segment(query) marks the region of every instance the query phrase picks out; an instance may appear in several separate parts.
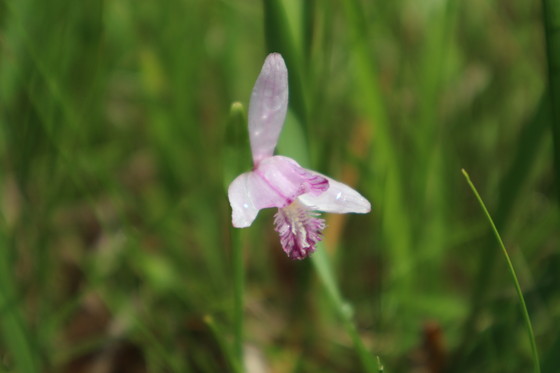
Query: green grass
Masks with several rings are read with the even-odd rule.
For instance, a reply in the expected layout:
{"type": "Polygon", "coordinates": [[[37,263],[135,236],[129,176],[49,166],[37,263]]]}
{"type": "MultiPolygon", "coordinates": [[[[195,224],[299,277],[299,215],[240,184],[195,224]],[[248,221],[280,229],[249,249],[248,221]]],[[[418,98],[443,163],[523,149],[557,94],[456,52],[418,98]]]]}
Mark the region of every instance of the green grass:
{"type": "Polygon", "coordinates": [[[531,345],[531,349],[534,366],[534,373],[541,373],[539,358],[533,329],[529,314],[517,275],[506,248],[494,222],[481,197],[466,171],[462,168],[462,172],[468,184],[473,192],[489,222],[489,223],[502,251],[502,253],[507,265],[519,299],[521,311],[523,315],[524,320],[527,331],[529,341],[531,345]]]}
{"type": "Polygon", "coordinates": [[[539,353],[543,373],[559,371],[560,318],[558,171],[558,113],[557,2],[438,2],[302,1],[289,0],[136,2],[132,1],[0,1],[0,372],[80,372],[103,364],[127,372],[197,372],[242,371],[256,363],[277,372],[409,371],[500,372],[532,371],[535,353],[539,353]],[[262,211],[251,228],[233,231],[226,187],[234,176],[251,168],[245,113],[252,86],[268,51],[282,52],[290,73],[290,110],[278,151],[314,169],[354,186],[373,203],[370,215],[327,216],[326,239],[313,259],[297,263],[286,259],[271,224],[274,211],[262,211]],[[468,169],[494,218],[522,288],[528,316],[519,312],[519,299],[482,214],[457,170],[468,169]],[[532,322],[537,351],[526,336],[527,316],[532,322]]]}

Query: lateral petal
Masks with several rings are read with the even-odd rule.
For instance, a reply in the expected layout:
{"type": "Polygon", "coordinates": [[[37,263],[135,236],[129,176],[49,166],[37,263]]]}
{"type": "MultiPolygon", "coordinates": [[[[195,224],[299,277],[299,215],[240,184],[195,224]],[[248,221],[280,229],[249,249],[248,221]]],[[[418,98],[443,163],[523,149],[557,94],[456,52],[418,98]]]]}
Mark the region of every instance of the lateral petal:
{"type": "Polygon", "coordinates": [[[308,193],[299,196],[299,200],[310,208],[316,210],[333,213],[366,213],[370,212],[371,208],[370,202],[354,189],[342,183],[322,175],[319,175],[326,178],[329,183],[329,189],[320,195],[315,195],[308,193]]]}
{"type": "Polygon", "coordinates": [[[279,135],[283,126],[286,114],[288,103],[288,74],[286,66],[283,59],[279,53],[272,53],[267,56],[261,71],[254,86],[250,100],[248,116],[250,138],[253,160],[255,165],[265,158],[272,156],[278,140],[279,135]]]}
{"type": "Polygon", "coordinates": [[[230,185],[228,189],[228,195],[232,211],[232,222],[234,226],[240,228],[250,226],[256,217],[260,209],[272,207],[282,208],[290,204],[297,198],[303,194],[318,195],[325,192],[329,187],[329,183],[326,177],[302,168],[299,164],[290,158],[281,156],[272,156],[264,159],[253,171],[245,173],[237,177],[230,185]]]}
{"type": "Polygon", "coordinates": [[[228,189],[228,195],[230,204],[232,208],[232,223],[234,227],[241,228],[250,226],[256,217],[260,209],[271,207],[277,207],[284,206],[286,202],[286,198],[278,193],[260,176],[256,173],[252,171],[240,175],[231,183],[228,189]]]}

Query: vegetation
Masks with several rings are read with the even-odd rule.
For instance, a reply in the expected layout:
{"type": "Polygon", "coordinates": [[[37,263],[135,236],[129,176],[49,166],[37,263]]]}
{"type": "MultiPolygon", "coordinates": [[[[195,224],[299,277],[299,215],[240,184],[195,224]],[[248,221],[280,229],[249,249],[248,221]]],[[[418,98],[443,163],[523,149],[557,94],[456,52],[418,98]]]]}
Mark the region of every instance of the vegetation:
{"type": "Polygon", "coordinates": [[[528,1],[344,1],[250,0],[246,1],[0,0],[0,327],[0,372],[364,372],[534,372],[535,355],[526,327],[531,320],[542,373],[556,373],[560,366],[560,209],[559,60],[560,6],[556,0],[528,1]],[[278,151],[355,188],[373,204],[368,215],[327,215],[324,243],[310,260],[292,261],[284,255],[273,227],[273,209],[262,211],[250,229],[234,230],[225,188],[236,174],[251,168],[245,114],[252,87],[268,52],[281,52],[289,68],[290,108],[278,151]],[[460,169],[467,170],[501,236],[513,267],[509,266],[487,220],[460,169]],[[512,273],[516,274],[529,315],[522,313],[512,273]]]}

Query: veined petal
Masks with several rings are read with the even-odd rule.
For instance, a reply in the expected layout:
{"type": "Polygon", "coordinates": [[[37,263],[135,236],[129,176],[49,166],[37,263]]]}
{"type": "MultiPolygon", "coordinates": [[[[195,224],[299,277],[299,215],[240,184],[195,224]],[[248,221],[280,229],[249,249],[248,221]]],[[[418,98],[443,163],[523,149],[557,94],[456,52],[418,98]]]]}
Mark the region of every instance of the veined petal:
{"type": "Polygon", "coordinates": [[[228,189],[228,194],[232,211],[232,222],[234,226],[240,228],[250,226],[256,217],[260,209],[272,207],[282,208],[291,204],[299,196],[303,194],[318,195],[325,192],[329,187],[329,183],[326,177],[309,171],[303,168],[293,160],[287,157],[279,156],[272,156],[264,159],[253,171],[245,173],[237,177],[230,185],[228,189]]]}
{"type": "Polygon", "coordinates": [[[303,194],[299,198],[300,201],[312,209],[326,212],[337,213],[366,213],[370,212],[371,208],[370,202],[354,189],[344,184],[322,175],[316,174],[326,178],[329,183],[329,189],[320,195],[314,195],[310,193],[303,194]]]}
{"type": "Polygon", "coordinates": [[[283,59],[279,53],[273,53],[268,55],[266,59],[253,89],[250,101],[248,117],[250,138],[253,160],[255,165],[265,158],[272,156],[285,119],[288,103],[288,74],[286,66],[283,59]]]}
{"type": "Polygon", "coordinates": [[[274,189],[277,194],[285,197],[286,203],[280,206],[275,207],[283,207],[293,202],[299,196],[303,194],[319,195],[325,192],[329,187],[329,183],[326,177],[302,168],[298,163],[289,157],[279,156],[272,156],[264,159],[253,172],[261,176],[262,179],[266,181],[270,188],[274,189]]]}
{"type": "Polygon", "coordinates": [[[232,211],[232,223],[234,227],[241,228],[250,226],[256,217],[260,209],[271,207],[281,207],[288,203],[286,197],[280,194],[271,187],[269,183],[256,173],[252,171],[240,175],[231,183],[228,189],[228,195],[232,211]]]}

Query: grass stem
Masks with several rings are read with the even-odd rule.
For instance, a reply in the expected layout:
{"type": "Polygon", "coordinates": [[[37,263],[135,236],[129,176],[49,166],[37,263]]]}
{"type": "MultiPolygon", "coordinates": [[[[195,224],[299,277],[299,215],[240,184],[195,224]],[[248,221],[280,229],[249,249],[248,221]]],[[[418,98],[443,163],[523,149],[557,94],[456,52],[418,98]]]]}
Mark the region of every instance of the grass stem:
{"type": "Polygon", "coordinates": [[[461,171],[479,203],[491,226],[493,232],[499,244],[511,275],[519,299],[524,320],[531,346],[534,368],[535,373],[541,373],[537,348],[532,325],[524,298],[516,273],[505,246],[494,222],[481,197],[466,171],[463,168],[461,171]]]}
{"type": "Polygon", "coordinates": [[[232,228],[232,249],[234,288],[234,310],[233,314],[234,320],[234,352],[235,356],[238,361],[242,371],[243,371],[243,364],[244,314],[244,269],[243,251],[241,241],[241,232],[237,228],[232,228]]]}
{"type": "Polygon", "coordinates": [[[351,338],[359,356],[361,362],[366,372],[378,372],[380,368],[374,363],[372,355],[367,351],[353,321],[352,310],[351,306],[344,301],[336,284],[335,279],[328,261],[327,254],[323,247],[319,247],[317,251],[311,256],[312,263],[318,275],[320,280],[326,291],[329,299],[337,314],[342,318],[345,329],[351,338]]]}

